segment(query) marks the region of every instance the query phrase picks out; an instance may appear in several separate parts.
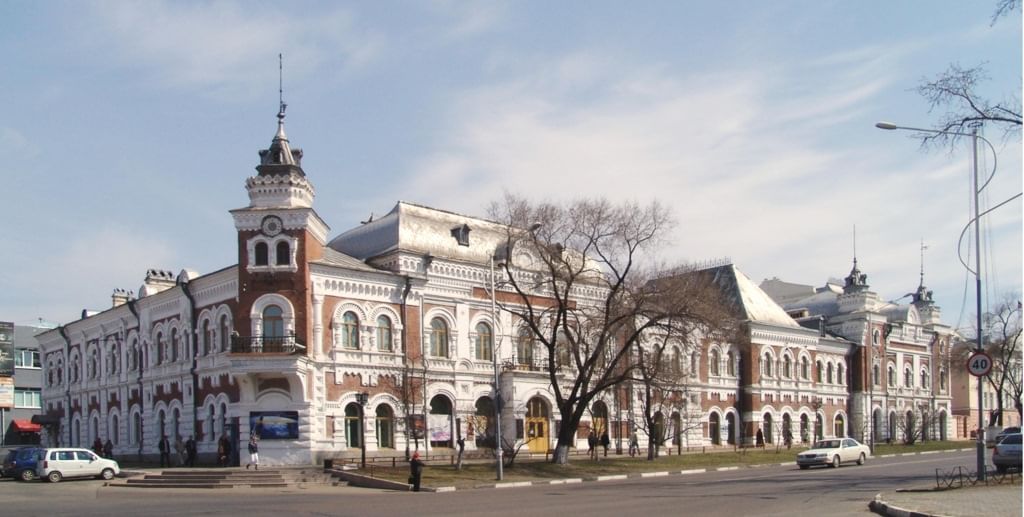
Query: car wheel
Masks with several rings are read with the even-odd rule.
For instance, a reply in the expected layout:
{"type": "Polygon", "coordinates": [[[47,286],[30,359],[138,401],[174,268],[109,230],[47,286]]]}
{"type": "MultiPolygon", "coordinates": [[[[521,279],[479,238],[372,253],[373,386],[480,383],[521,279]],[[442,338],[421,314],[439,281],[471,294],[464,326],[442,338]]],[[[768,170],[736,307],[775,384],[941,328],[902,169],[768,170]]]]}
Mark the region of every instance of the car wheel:
{"type": "Polygon", "coordinates": [[[833,468],[839,468],[841,463],[840,457],[838,455],[834,456],[832,460],[831,465],[833,468]]]}
{"type": "Polygon", "coordinates": [[[19,479],[26,482],[36,480],[36,475],[34,471],[29,469],[24,469],[19,474],[19,479]]]}
{"type": "Polygon", "coordinates": [[[102,471],[99,477],[104,480],[110,480],[114,478],[114,471],[111,469],[107,468],[102,471]]]}
{"type": "Polygon", "coordinates": [[[866,461],[866,457],[864,453],[861,453],[857,461],[857,465],[864,465],[865,461],[866,461]]]}
{"type": "Polygon", "coordinates": [[[60,472],[56,471],[53,471],[48,474],[47,479],[49,482],[54,483],[60,482],[62,480],[62,476],[60,472]]]}
{"type": "Polygon", "coordinates": [[[809,467],[809,465],[799,465],[799,468],[802,470],[807,470],[809,467]]]}

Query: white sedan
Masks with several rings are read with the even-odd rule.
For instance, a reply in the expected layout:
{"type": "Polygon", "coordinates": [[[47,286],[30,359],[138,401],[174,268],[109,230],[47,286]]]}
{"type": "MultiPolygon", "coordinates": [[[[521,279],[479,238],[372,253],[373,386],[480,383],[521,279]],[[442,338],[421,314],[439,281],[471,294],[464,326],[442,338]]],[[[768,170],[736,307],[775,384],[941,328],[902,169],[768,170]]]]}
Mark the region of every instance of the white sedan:
{"type": "Polygon", "coordinates": [[[844,462],[855,462],[859,465],[863,465],[867,458],[871,455],[870,448],[850,438],[838,438],[818,441],[808,450],[797,454],[797,464],[802,470],[814,465],[826,465],[837,468],[844,462]]]}

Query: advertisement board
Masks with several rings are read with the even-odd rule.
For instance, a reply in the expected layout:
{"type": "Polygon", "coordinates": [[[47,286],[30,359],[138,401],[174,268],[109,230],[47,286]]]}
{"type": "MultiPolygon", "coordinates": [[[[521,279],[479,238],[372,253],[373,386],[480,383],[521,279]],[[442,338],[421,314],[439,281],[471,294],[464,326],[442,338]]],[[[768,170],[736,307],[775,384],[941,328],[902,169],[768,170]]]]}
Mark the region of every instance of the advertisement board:
{"type": "Polygon", "coordinates": [[[0,377],[12,377],[14,374],[14,324],[10,322],[0,322],[0,377]]]}
{"type": "Polygon", "coordinates": [[[249,427],[250,433],[258,436],[261,440],[288,439],[297,439],[299,435],[298,427],[299,419],[297,411],[254,411],[249,413],[249,427]]]}
{"type": "Polygon", "coordinates": [[[0,409],[13,409],[14,405],[14,385],[12,377],[0,377],[0,409]]]}

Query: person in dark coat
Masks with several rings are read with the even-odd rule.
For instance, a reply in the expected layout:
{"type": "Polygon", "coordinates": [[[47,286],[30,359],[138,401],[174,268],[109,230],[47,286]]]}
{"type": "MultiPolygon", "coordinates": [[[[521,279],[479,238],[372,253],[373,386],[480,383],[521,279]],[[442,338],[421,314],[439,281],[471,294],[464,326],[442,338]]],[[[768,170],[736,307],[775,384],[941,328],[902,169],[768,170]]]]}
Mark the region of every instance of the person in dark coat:
{"type": "Polygon", "coordinates": [[[610,439],[607,431],[604,431],[600,438],[600,442],[604,452],[604,456],[607,457],[608,450],[610,445],[610,439]]]}
{"type": "Polygon", "coordinates": [[[98,437],[96,437],[92,446],[93,451],[97,456],[104,457],[103,441],[98,437]]]}
{"type": "Polygon", "coordinates": [[[186,459],[186,465],[189,467],[194,467],[196,457],[197,453],[197,446],[193,436],[190,435],[188,439],[185,443],[186,459]]]}
{"type": "Polygon", "coordinates": [[[756,447],[761,448],[765,447],[764,436],[762,429],[758,429],[756,435],[756,447]]]}
{"type": "Polygon", "coordinates": [[[113,445],[112,441],[108,438],[103,447],[103,456],[109,459],[113,459],[113,445]]]}
{"type": "Polygon", "coordinates": [[[409,462],[410,464],[410,478],[409,480],[413,487],[412,490],[418,492],[420,488],[423,469],[425,465],[421,460],[418,452],[414,452],[409,462]]]}
{"type": "Polygon", "coordinates": [[[160,467],[162,468],[170,465],[170,454],[171,446],[169,441],[166,435],[163,435],[158,443],[158,447],[160,458],[160,467]]]}
{"type": "Polygon", "coordinates": [[[594,431],[591,431],[588,436],[587,442],[588,444],[588,457],[592,459],[597,459],[596,448],[597,443],[597,439],[594,431]]]}
{"type": "Polygon", "coordinates": [[[218,443],[218,462],[221,467],[227,467],[231,456],[231,444],[226,435],[222,435],[218,443]]]}

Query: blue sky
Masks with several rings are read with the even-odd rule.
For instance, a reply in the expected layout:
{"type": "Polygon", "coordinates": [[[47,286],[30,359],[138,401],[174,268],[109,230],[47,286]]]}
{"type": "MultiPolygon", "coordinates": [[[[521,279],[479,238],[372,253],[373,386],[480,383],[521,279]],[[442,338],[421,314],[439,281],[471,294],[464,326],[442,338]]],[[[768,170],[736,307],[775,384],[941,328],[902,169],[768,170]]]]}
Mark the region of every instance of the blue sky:
{"type": "MultiPolygon", "coordinates": [[[[592,196],[668,203],[679,222],[661,259],[693,262],[729,256],[755,283],[769,277],[816,285],[849,272],[856,224],[858,260],[874,290],[888,301],[917,288],[921,239],[925,242],[925,278],[951,325],[971,322],[974,291],[956,257],[956,239],[969,218],[970,151],[964,144],[951,151],[922,151],[910,135],[874,129],[879,119],[926,127],[939,117],[912,88],[955,63],[968,67],[985,63],[991,77],[980,90],[995,100],[1021,91],[1021,13],[989,25],[995,1],[735,2],[557,2],[28,2],[0,1],[0,90],[5,93],[0,135],[7,235],[0,263],[0,320],[68,322],[84,308],[106,309],[113,287],[137,290],[147,268],[212,272],[237,261],[230,209],[247,205],[244,183],[276,130],[278,53],[283,53],[288,136],[305,151],[304,169],[317,190],[316,208],[335,235],[403,200],[478,216],[506,189],[539,200],[592,196]]],[[[1021,290],[1022,206],[1019,199],[991,214],[986,229],[991,298],[1021,290]]],[[[987,191],[990,205],[1021,191],[1021,142],[989,131],[998,152],[998,173],[987,191]]]]}

